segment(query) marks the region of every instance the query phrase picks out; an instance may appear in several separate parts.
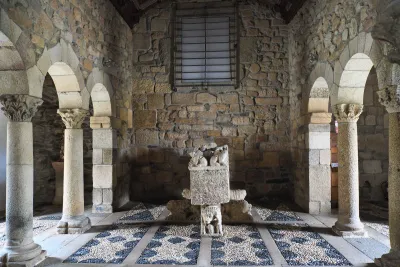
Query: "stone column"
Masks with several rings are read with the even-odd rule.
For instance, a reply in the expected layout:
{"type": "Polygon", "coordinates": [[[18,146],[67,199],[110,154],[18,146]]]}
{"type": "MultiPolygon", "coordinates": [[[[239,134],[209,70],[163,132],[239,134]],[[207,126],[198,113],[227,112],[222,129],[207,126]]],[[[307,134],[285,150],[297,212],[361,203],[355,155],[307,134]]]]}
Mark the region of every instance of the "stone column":
{"type": "Polygon", "coordinates": [[[339,125],[338,134],[338,162],[339,166],[338,171],[339,209],[338,220],[333,227],[334,232],[344,237],[364,237],[368,234],[364,229],[364,227],[359,218],[359,178],[358,155],[358,145],[357,122],[363,110],[363,106],[358,104],[337,104],[334,109],[336,119],[339,125]]]}
{"type": "Polygon", "coordinates": [[[399,227],[400,223],[400,175],[400,116],[400,94],[397,90],[396,85],[377,92],[378,93],[380,102],[385,106],[389,114],[389,173],[388,177],[389,183],[389,228],[391,248],[390,253],[383,255],[381,259],[376,259],[375,262],[378,266],[387,267],[396,267],[400,266],[400,231],[399,227]]]}
{"type": "Polygon", "coordinates": [[[31,119],[37,111],[37,107],[43,103],[43,100],[27,95],[4,95],[0,97],[0,102],[3,106],[2,110],[9,119],[7,130],[7,141],[6,192],[7,196],[6,203],[6,236],[7,240],[4,248],[0,255],[0,259],[6,255],[8,265],[19,264],[23,266],[32,266],[44,259],[46,253],[39,245],[34,243],[33,238],[33,179],[34,175],[33,160],[33,135],[31,119]]]}
{"type": "Polygon", "coordinates": [[[116,135],[115,130],[112,129],[111,124],[111,117],[91,117],[90,124],[93,131],[93,204],[92,213],[113,213],[113,193],[115,184],[114,182],[116,178],[116,167],[115,163],[116,159],[116,135]]]}
{"type": "Polygon", "coordinates": [[[313,113],[309,115],[308,122],[308,127],[306,135],[306,147],[308,155],[307,173],[308,179],[308,212],[311,214],[329,214],[331,211],[331,166],[330,168],[331,161],[330,138],[330,123],[332,119],[332,113],[313,113]]]}
{"type": "Polygon", "coordinates": [[[83,131],[81,127],[83,120],[88,114],[88,110],[78,109],[59,109],[58,113],[61,117],[66,127],[65,133],[64,154],[64,184],[63,207],[63,216],[57,227],[57,232],[60,234],[69,234],[82,233],[90,229],[91,225],[89,218],[84,215],[84,183],[83,179],[84,175],[83,162],[83,131]]]}

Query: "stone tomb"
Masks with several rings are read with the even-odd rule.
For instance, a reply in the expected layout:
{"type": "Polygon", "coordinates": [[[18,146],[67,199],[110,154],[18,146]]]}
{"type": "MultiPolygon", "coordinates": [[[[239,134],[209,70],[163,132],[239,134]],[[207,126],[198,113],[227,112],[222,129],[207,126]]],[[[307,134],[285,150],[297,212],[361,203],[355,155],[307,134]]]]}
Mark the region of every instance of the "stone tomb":
{"type": "Polygon", "coordinates": [[[178,220],[201,221],[201,236],[223,236],[222,222],[252,222],[251,209],[251,205],[244,200],[246,194],[246,190],[230,190],[229,175],[229,161],[228,146],[217,147],[216,143],[201,147],[190,154],[191,158],[189,163],[190,179],[190,189],[185,189],[181,195],[188,200],[180,200],[170,201],[167,206],[168,210],[172,213],[169,217],[170,220],[178,220]]]}

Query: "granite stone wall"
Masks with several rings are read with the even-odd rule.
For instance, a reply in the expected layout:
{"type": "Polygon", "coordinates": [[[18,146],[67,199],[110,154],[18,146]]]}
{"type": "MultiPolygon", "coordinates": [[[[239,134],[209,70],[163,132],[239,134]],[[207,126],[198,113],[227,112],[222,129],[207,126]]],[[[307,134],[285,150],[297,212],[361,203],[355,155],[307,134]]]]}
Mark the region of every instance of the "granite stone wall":
{"type": "MultiPolygon", "coordinates": [[[[115,206],[119,206],[129,201],[129,169],[128,160],[130,139],[129,132],[131,127],[132,71],[132,31],[108,0],[87,0],[83,1],[71,0],[54,0],[48,1],[32,0],[30,1],[0,1],[0,30],[12,41],[23,60],[28,78],[29,84],[25,84],[20,88],[10,80],[10,84],[22,92],[30,93],[37,96],[41,89],[41,85],[54,58],[67,63],[77,76],[80,84],[82,98],[89,99],[92,88],[84,88],[91,73],[96,69],[100,70],[109,75],[114,94],[110,96],[113,102],[113,128],[116,129],[118,147],[115,159],[116,169],[116,177],[113,182],[115,206]]],[[[50,170],[45,171],[43,166],[40,176],[46,177],[45,180],[51,180],[53,175],[50,170]]],[[[49,116],[40,119],[50,119],[53,115],[42,114],[37,116],[49,116]]],[[[89,166],[85,167],[85,173],[89,176],[89,166]]],[[[88,142],[85,149],[89,151],[91,146],[88,142]]],[[[91,135],[89,131],[85,132],[85,136],[91,135]]],[[[85,162],[89,162],[89,158],[85,158],[85,162]]],[[[37,188],[42,188],[38,183],[37,188]]],[[[46,144],[43,150],[47,150],[46,144]]]]}
{"type": "Polygon", "coordinates": [[[249,197],[259,197],[276,194],[289,196],[291,171],[288,70],[288,27],[270,7],[259,4],[254,0],[239,5],[240,33],[240,88],[171,88],[170,82],[171,64],[171,5],[167,2],[145,12],[138,23],[133,29],[133,106],[134,112],[133,119],[134,133],[132,137],[133,143],[132,199],[171,199],[180,197],[182,189],[189,186],[188,152],[194,148],[213,141],[220,145],[229,144],[230,158],[231,183],[247,190],[249,197]]]}
{"type": "MultiPolygon", "coordinates": [[[[309,191],[319,187],[318,183],[310,183],[308,172],[310,168],[309,155],[306,144],[306,126],[309,122],[308,105],[311,89],[316,78],[311,73],[317,73],[328,82],[330,95],[329,103],[333,102],[331,98],[336,92],[336,98],[341,73],[334,71],[344,68],[350,56],[357,52],[369,55],[373,62],[383,58],[383,49],[380,43],[372,40],[371,31],[376,21],[377,15],[376,1],[368,0],[342,0],[326,1],[308,0],[289,25],[289,57],[290,79],[290,97],[291,143],[293,160],[295,164],[293,171],[295,175],[294,183],[296,203],[308,209],[309,191]]],[[[377,108],[379,104],[374,102],[371,108],[367,107],[367,112],[372,110],[376,117],[379,112],[377,108]]],[[[383,136],[380,136],[382,140],[382,149],[386,149],[383,136]]],[[[362,181],[362,183],[366,180],[364,171],[362,181]]],[[[380,66],[384,72],[385,63],[380,66]]],[[[326,106],[326,112],[331,108],[326,106]]],[[[362,115],[364,119],[368,114],[362,115]]],[[[365,146],[360,148],[365,149],[365,146]]]]}

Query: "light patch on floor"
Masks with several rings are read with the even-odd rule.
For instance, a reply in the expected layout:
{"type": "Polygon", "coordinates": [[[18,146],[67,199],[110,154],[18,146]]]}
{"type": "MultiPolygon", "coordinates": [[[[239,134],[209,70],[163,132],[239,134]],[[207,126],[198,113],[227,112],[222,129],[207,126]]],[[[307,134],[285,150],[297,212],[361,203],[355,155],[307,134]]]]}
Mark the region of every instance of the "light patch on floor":
{"type": "Polygon", "coordinates": [[[143,237],[149,228],[148,226],[138,225],[118,224],[120,225],[115,224],[110,226],[108,230],[101,233],[87,243],[63,262],[66,263],[114,263],[121,264],[137,244],[143,237]]]}
{"type": "Polygon", "coordinates": [[[300,217],[295,214],[295,212],[291,211],[289,207],[283,204],[281,204],[274,210],[263,207],[255,205],[254,207],[255,209],[261,217],[263,221],[303,221],[300,217]]]}
{"type": "Polygon", "coordinates": [[[389,225],[386,223],[378,223],[368,222],[364,222],[364,224],[372,228],[382,234],[388,237],[389,237],[389,225]]]}
{"type": "Polygon", "coordinates": [[[296,224],[292,225],[276,225],[268,229],[282,255],[288,263],[290,265],[323,266],[347,266],[351,264],[345,257],[324,239],[319,234],[314,232],[305,224],[296,224]]]}
{"type": "Polygon", "coordinates": [[[173,225],[166,226],[161,226],[140,256],[136,263],[139,264],[157,264],[180,265],[196,265],[199,254],[200,246],[200,228],[196,225],[181,226],[173,225]]]}
{"type": "Polygon", "coordinates": [[[157,219],[161,214],[165,208],[165,205],[157,205],[141,203],[138,203],[137,205],[120,218],[117,222],[118,223],[127,223],[139,221],[152,221],[157,219]]]}
{"type": "Polygon", "coordinates": [[[236,226],[224,225],[224,237],[213,238],[212,242],[211,259],[211,265],[218,265],[249,266],[272,265],[273,261],[257,229],[253,226],[248,226],[244,225],[236,226]]]}

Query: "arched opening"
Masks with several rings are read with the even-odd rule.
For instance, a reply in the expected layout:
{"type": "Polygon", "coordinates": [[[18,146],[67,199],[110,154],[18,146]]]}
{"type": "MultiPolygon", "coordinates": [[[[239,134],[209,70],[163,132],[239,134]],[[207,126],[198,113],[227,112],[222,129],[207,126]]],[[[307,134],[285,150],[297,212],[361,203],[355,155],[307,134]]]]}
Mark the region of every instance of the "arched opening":
{"type": "Polygon", "coordinates": [[[91,91],[91,98],[93,105],[93,114],[92,123],[93,141],[92,145],[93,157],[93,184],[93,213],[111,213],[113,210],[114,179],[115,173],[114,163],[115,165],[115,150],[114,143],[115,133],[112,128],[111,120],[114,113],[113,111],[111,98],[112,94],[112,87],[107,75],[105,75],[101,72],[94,72],[92,77],[96,76],[102,82],[95,83],[91,91]],[[100,139],[104,141],[99,142],[100,139]]]}
{"type": "Polygon", "coordinates": [[[329,107],[330,91],[327,81],[322,77],[318,77],[314,82],[311,89],[308,101],[308,109],[309,117],[306,142],[307,151],[309,156],[307,164],[308,178],[308,188],[309,198],[308,209],[309,213],[313,214],[330,213],[331,209],[331,132],[331,126],[332,116],[329,112],[329,107]]]}
{"type": "Polygon", "coordinates": [[[42,96],[43,103],[39,108],[32,120],[33,125],[34,169],[34,205],[36,210],[40,206],[42,207],[50,205],[61,205],[63,193],[62,190],[63,186],[62,182],[63,172],[63,160],[64,132],[65,127],[60,117],[57,113],[59,106],[59,102],[55,83],[49,74],[47,74],[44,81],[42,96]]]}
{"type": "Polygon", "coordinates": [[[388,130],[388,114],[384,106],[379,103],[379,98],[376,92],[379,90],[376,69],[373,67],[368,75],[365,87],[363,101],[364,109],[357,123],[358,133],[359,170],[360,202],[361,215],[364,216],[371,212],[383,219],[387,219],[387,214],[380,212],[373,212],[378,210],[382,211],[387,210],[388,204],[388,194],[387,190],[388,186],[388,130]]]}
{"type": "Polygon", "coordinates": [[[342,215],[336,223],[334,231],[339,234],[346,233],[347,229],[356,229],[361,236],[364,232],[363,225],[360,220],[378,219],[382,209],[370,205],[374,199],[383,199],[383,193],[387,188],[382,188],[382,184],[387,180],[388,158],[386,153],[388,145],[384,127],[384,108],[379,104],[378,97],[374,91],[378,91],[378,81],[374,64],[368,55],[361,53],[357,53],[351,57],[345,66],[341,75],[338,90],[338,106],[334,105],[337,112],[339,143],[343,144],[338,148],[339,162],[339,177],[343,184],[352,183],[353,187],[341,188],[339,194],[339,214],[357,214],[351,219],[353,224],[347,223],[348,218],[342,215]],[[346,206],[346,203],[353,203],[352,206],[346,206]],[[352,171],[356,167],[359,171],[352,171]]]}

